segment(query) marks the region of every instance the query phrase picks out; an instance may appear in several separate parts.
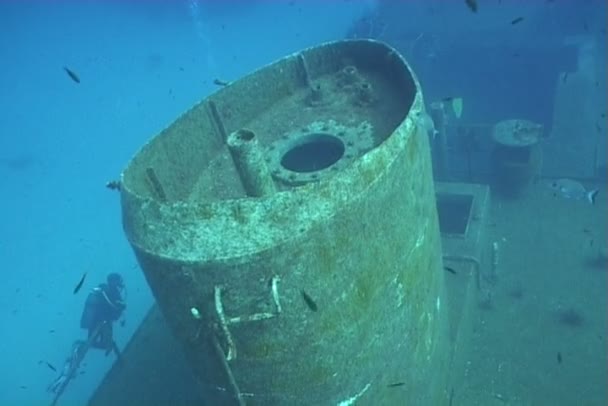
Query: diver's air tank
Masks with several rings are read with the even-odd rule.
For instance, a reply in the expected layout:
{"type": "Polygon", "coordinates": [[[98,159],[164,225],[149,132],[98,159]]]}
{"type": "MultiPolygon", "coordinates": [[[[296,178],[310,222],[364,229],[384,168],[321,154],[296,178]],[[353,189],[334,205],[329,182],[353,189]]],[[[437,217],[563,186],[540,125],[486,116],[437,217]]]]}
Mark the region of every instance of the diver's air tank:
{"type": "Polygon", "coordinates": [[[426,129],[419,123],[424,104],[418,82],[401,55],[385,44],[369,40],[335,42],[298,52],[225,87],[192,108],[142,148],[122,174],[121,187],[124,229],[156,298],[175,336],[181,341],[209,405],[432,405],[446,402],[448,339],[439,233],[426,129]]]}

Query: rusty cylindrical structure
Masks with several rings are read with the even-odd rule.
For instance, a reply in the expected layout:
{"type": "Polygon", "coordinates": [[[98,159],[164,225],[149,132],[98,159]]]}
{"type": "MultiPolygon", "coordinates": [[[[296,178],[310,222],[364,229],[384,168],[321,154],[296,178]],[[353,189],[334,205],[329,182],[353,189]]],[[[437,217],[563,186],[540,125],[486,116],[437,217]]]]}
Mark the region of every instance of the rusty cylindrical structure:
{"type": "Polygon", "coordinates": [[[517,119],[511,119],[499,122],[494,127],[492,133],[493,146],[492,155],[492,162],[494,179],[492,186],[499,195],[506,197],[519,197],[540,173],[542,164],[542,156],[541,141],[544,126],[527,120],[517,119]]]}
{"type": "Polygon", "coordinates": [[[122,174],[121,191],[124,229],[169,326],[182,345],[210,405],[356,405],[437,404],[446,400],[447,328],[439,234],[427,135],[419,120],[424,106],[418,81],[402,57],[385,44],[367,39],[326,44],[291,55],[227,86],[190,109],[141,149],[122,174]]]}

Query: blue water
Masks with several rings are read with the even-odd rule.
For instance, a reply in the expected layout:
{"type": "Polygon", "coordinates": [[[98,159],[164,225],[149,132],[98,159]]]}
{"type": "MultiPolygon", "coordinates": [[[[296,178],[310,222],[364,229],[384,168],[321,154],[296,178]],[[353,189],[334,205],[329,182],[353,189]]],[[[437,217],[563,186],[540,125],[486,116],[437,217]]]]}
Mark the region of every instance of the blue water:
{"type": "MultiPolygon", "coordinates": [[[[118,194],[105,188],[106,182],[118,178],[128,161],[145,142],[169,124],[184,111],[216,89],[213,79],[234,80],[289,53],[330,40],[369,35],[381,39],[390,32],[390,42],[405,53],[420,79],[428,100],[452,95],[473,98],[486,91],[489,99],[468,111],[490,122],[507,117],[522,116],[550,125],[555,72],[572,68],[575,54],[556,51],[563,38],[590,30],[605,30],[605,1],[479,1],[480,9],[475,15],[460,1],[407,1],[400,13],[382,17],[382,26],[353,29],[353,23],[371,9],[375,1],[214,1],[178,0],[149,2],[5,1],[0,3],[0,201],[1,226],[0,251],[2,278],[0,301],[0,405],[47,404],[52,398],[44,390],[56,375],[42,360],[60,369],[73,341],[86,333],[78,328],[86,293],[113,271],[123,274],[128,290],[127,324],[115,329],[116,340],[121,347],[127,342],[152,303],[153,298],[122,231],[118,194]],[[85,271],[88,275],[82,290],[76,296],[71,292],[85,271]],[[79,75],[80,83],[72,82],[63,69],[64,65],[79,75]],[[513,27],[509,21],[522,15],[526,19],[513,27]]],[[[115,359],[91,352],[82,371],[61,399],[67,404],[84,404],[115,359]]]]}

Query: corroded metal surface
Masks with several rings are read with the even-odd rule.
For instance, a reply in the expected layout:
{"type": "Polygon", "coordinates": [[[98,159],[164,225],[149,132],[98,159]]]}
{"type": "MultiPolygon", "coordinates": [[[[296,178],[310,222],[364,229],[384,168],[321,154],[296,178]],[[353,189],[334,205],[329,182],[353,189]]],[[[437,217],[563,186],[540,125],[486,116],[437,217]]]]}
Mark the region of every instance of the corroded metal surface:
{"type": "Polygon", "coordinates": [[[330,43],[294,54],[233,83],[191,109],[141,149],[122,175],[123,226],[170,328],[181,343],[209,404],[300,405],[354,403],[360,404],[435,404],[445,400],[447,331],[440,243],[426,129],[420,125],[423,103],[419,85],[404,60],[391,48],[379,42],[363,40],[330,43]]]}

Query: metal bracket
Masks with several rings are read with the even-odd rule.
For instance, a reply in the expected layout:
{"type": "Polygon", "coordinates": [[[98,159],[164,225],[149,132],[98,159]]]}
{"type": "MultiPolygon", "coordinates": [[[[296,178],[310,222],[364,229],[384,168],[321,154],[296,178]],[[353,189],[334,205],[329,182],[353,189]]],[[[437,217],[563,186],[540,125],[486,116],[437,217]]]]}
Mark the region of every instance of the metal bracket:
{"type": "Polygon", "coordinates": [[[228,327],[231,325],[246,322],[265,320],[276,317],[283,311],[280,302],[278,288],[278,282],[280,281],[280,277],[276,275],[272,277],[270,287],[272,300],[276,308],[276,311],[272,313],[268,312],[254,313],[254,314],[230,317],[225,314],[221,296],[222,292],[222,286],[218,285],[214,286],[214,291],[215,307],[219,322],[219,325],[224,335],[228,348],[228,352],[225,356],[227,361],[236,360],[237,352],[235,343],[228,327]]]}

